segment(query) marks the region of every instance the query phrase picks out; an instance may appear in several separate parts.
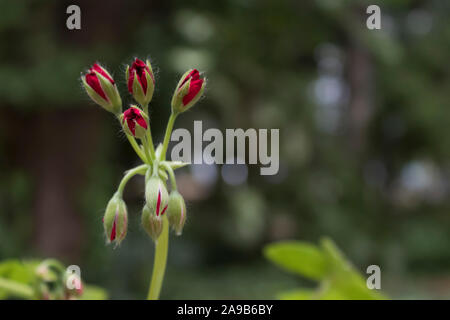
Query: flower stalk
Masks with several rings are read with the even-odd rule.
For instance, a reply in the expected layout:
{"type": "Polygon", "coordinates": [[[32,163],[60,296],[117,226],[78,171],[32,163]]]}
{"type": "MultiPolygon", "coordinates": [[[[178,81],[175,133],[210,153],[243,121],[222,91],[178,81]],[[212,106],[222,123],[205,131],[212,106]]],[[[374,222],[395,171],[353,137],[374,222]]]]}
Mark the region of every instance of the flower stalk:
{"type": "MultiPolygon", "coordinates": [[[[149,106],[153,96],[155,85],[155,80],[151,64],[149,60],[144,61],[136,58],[126,72],[127,87],[129,92],[138,105],[132,105],[122,113],[122,100],[113,77],[107,70],[96,63],[81,78],[87,93],[93,101],[105,109],[115,114],[131,146],[143,164],[126,171],[116,191],[107,206],[103,220],[105,234],[107,243],[114,242],[117,247],[125,238],[127,231],[128,216],[127,209],[123,196],[124,189],[131,178],[137,175],[145,175],[145,203],[141,216],[142,226],[154,242],[155,246],[153,271],[147,299],[154,300],[159,298],[164,277],[167,260],[169,236],[169,224],[180,236],[186,217],[186,208],[184,200],[177,190],[176,179],[174,170],[189,164],[178,161],[166,161],[166,155],[175,121],[178,115],[186,111],[199,101],[203,93],[206,81],[196,69],[190,69],[181,78],[172,97],[171,114],[168,120],[163,143],[155,150],[151,132],[149,106]],[[167,188],[167,181],[170,177],[170,198],[167,188]]],[[[27,293],[25,288],[17,287],[0,279],[0,288],[9,286],[20,293],[27,293]]]]}
{"type": "Polygon", "coordinates": [[[163,225],[161,234],[155,243],[154,263],[152,275],[148,293],[147,300],[158,300],[162,286],[163,281],[165,272],[168,252],[169,232],[169,224],[166,216],[162,220],[163,225]]]}

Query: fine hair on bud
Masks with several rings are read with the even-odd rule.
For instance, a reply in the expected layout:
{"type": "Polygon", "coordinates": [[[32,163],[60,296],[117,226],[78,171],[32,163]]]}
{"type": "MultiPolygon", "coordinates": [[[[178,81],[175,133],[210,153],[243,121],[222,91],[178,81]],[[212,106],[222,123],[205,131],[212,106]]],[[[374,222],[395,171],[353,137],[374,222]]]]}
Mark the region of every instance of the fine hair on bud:
{"type": "Polygon", "coordinates": [[[187,215],[186,214],[186,207],[184,199],[178,191],[175,190],[170,193],[167,212],[170,226],[173,228],[177,235],[181,235],[183,228],[185,224],[187,215]]]}
{"type": "Polygon", "coordinates": [[[163,221],[161,217],[159,216],[154,215],[151,210],[147,205],[144,205],[144,207],[142,211],[141,222],[144,229],[147,233],[152,239],[152,240],[156,242],[159,236],[161,235],[163,227],[163,221]]]}
{"type": "Polygon", "coordinates": [[[108,244],[114,242],[116,246],[120,244],[124,239],[126,235],[127,231],[128,217],[126,205],[122,198],[116,193],[111,199],[108,203],[103,220],[104,229],[106,240],[108,244]]]}

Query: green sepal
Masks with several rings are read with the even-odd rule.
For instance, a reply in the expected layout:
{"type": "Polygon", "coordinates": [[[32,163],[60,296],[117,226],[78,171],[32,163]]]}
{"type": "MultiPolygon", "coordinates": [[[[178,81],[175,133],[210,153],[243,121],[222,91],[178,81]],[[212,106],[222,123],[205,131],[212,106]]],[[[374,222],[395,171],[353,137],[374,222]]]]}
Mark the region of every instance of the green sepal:
{"type": "Polygon", "coordinates": [[[163,180],[157,175],[152,175],[146,183],[145,192],[146,205],[151,211],[153,215],[157,216],[157,212],[158,195],[160,192],[160,202],[158,215],[162,215],[163,209],[168,205],[168,198],[169,198],[167,189],[163,180]]]}
{"type": "Polygon", "coordinates": [[[161,217],[159,215],[158,217],[153,214],[152,213],[151,209],[149,208],[145,205],[142,211],[141,220],[142,225],[144,229],[151,238],[156,242],[158,238],[162,232],[163,226],[163,221],[161,217]]]}
{"type": "Polygon", "coordinates": [[[96,72],[98,78],[101,86],[106,95],[109,100],[110,108],[110,112],[111,112],[115,114],[119,114],[122,110],[122,103],[120,95],[117,88],[115,84],[113,84],[106,78],[102,75],[100,73],[96,72]]]}
{"type": "Polygon", "coordinates": [[[170,225],[175,231],[177,235],[181,235],[186,219],[186,207],[184,199],[179,192],[175,190],[170,193],[167,211],[169,223],[170,225]]]}
{"type": "Polygon", "coordinates": [[[127,224],[128,220],[126,204],[117,192],[110,200],[107,205],[107,206],[103,220],[105,234],[107,243],[115,242],[117,246],[125,238],[127,231],[127,224]],[[114,223],[114,220],[116,223],[115,237],[111,242],[111,235],[114,223]]]}
{"type": "Polygon", "coordinates": [[[86,91],[90,98],[96,103],[106,110],[110,112],[114,112],[112,110],[112,106],[110,102],[104,99],[93,90],[87,83],[84,76],[83,78],[82,76],[82,81],[86,91]]]}
{"type": "Polygon", "coordinates": [[[191,163],[179,161],[164,161],[160,164],[163,165],[167,165],[171,167],[174,170],[178,169],[191,164],[191,163]]]}

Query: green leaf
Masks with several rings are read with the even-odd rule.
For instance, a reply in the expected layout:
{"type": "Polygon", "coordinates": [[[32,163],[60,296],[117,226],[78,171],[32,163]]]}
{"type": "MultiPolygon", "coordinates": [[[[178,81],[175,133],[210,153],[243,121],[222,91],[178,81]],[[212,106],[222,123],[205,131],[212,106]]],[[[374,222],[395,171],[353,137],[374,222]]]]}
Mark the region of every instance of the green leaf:
{"type": "Polygon", "coordinates": [[[34,278],[32,271],[26,264],[18,260],[6,260],[0,263],[0,277],[5,278],[19,282],[24,283],[30,283],[34,278]]]}
{"type": "Polygon", "coordinates": [[[317,295],[317,294],[314,290],[304,289],[297,289],[293,290],[287,291],[277,294],[277,299],[284,300],[313,300],[315,295],[317,295]]]}
{"type": "MultiPolygon", "coordinates": [[[[36,265],[34,262],[24,263],[18,260],[5,260],[0,263],[0,278],[4,279],[12,283],[18,283],[20,286],[33,284],[35,278],[32,267],[36,265]]],[[[14,295],[11,291],[4,288],[0,288],[0,299],[5,299],[9,297],[14,295]]]]}
{"type": "Polygon", "coordinates": [[[362,276],[344,256],[331,239],[326,238],[321,241],[321,245],[331,267],[330,284],[330,292],[328,295],[331,297],[324,296],[323,299],[335,299],[333,298],[338,292],[339,299],[364,300],[370,300],[387,299],[386,297],[376,290],[372,290],[367,287],[366,281],[362,276]]]}
{"type": "Polygon", "coordinates": [[[264,249],[264,254],[266,258],[285,270],[302,275],[306,277],[319,280],[326,276],[328,269],[327,260],[323,253],[315,246],[304,242],[294,241],[286,241],[267,245],[264,249]]]}
{"type": "Polygon", "coordinates": [[[99,287],[90,285],[85,285],[83,289],[83,293],[81,297],[80,296],[80,300],[105,300],[109,297],[108,296],[105,290],[99,287]]]}

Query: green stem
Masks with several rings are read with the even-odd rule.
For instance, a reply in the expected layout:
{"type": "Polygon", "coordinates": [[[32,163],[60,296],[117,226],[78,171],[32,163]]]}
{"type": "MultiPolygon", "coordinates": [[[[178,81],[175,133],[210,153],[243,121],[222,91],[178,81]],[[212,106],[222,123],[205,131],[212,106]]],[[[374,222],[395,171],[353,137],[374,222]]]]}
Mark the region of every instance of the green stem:
{"type": "MultiPolygon", "coordinates": [[[[145,163],[147,163],[146,158],[144,154],[138,145],[134,137],[130,135],[125,132],[125,134],[127,138],[134,150],[141,160],[145,163]]],[[[120,115],[117,115],[118,122],[122,124],[120,120],[120,115]]]]}
{"type": "Polygon", "coordinates": [[[127,137],[131,145],[136,153],[139,157],[144,163],[148,163],[146,157],[142,151],[139,147],[134,137],[128,134],[126,134],[127,137]]]}
{"type": "Polygon", "coordinates": [[[172,190],[176,191],[177,189],[176,180],[174,172],[172,168],[169,164],[165,163],[162,164],[166,170],[169,174],[169,175],[171,182],[171,186],[172,190]]]}
{"type": "MultiPolygon", "coordinates": [[[[148,163],[152,163],[154,158],[150,153],[149,150],[149,142],[147,138],[148,137],[143,137],[142,142],[144,146],[144,149],[145,155],[148,161],[146,162],[148,163]]],[[[148,133],[148,130],[147,131],[148,133]]]]}
{"type": "Polygon", "coordinates": [[[149,119],[148,124],[148,129],[146,130],[146,134],[147,144],[149,148],[152,159],[155,159],[155,151],[153,142],[151,134],[150,119],[148,109],[148,104],[144,106],[144,111],[148,118],[149,119]]]}
{"type": "Polygon", "coordinates": [[[154,263],[152,276],[149,290],[147,300],[158,300],[160,293],[163,281],[166,265],[168,251],[169,231],[169,225],[166,215],[163,218],[163,229],[161,234],[157,240],[155,244],[154,263]]]}
{"type": "Polygon", "coordinates": [[[124,189],[129,180],[135,175],[141,173],[145,173],[146,169],[147,171],[148,165],[146,164],[144,164],[137,167],[127,171],[126,172],[125,176],[124,176],[119,185],[117,192],[118,192],[121,197],[124,189]]]}
{"type": "Polygon", "coordinates": [[[24,298],[28,299],[32,299],[34,295],[33,289],[29,286],[18,282],[2,278],[0,278],[0,289],[6,290],[6,291],[15,296],[24,298]]]}
{"type": "Polygon", "coordinates": [[[160,158],[161,161],[165,160],[167,150],[173,127],[177,114],[173,113],[172,113],[169,118],[165,134],[163,145],[163,147],[160,158]]]}

